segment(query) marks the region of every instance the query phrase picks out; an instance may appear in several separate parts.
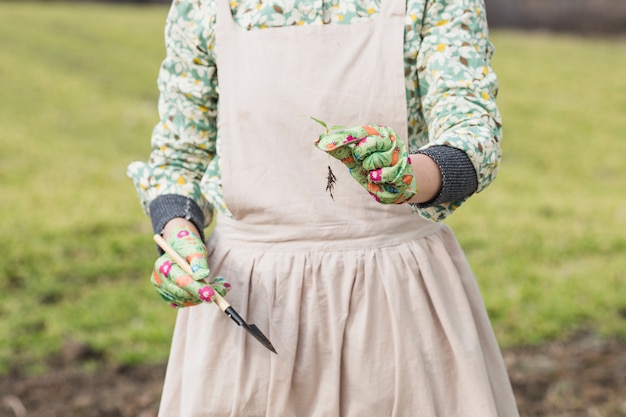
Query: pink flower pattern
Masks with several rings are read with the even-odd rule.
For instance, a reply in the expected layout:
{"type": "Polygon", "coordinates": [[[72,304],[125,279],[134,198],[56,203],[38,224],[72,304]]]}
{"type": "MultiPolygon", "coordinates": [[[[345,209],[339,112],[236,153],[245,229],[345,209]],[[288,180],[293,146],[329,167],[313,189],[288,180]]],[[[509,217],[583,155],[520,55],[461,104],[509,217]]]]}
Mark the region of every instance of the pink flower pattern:
{"type": "Polygon", "coordinates": [[[377,182],[381,181],[382,177],[382,169],[377,169],[369,172],[370,180],[373,182],[377,182]]]}
{"type": "Polygon", "coordinates": [[[198,293],[200,299],[206,302],[211,302],[215,294],[215,292],[211,287],[207,285],[207,286],[201,288],[198,293]]]}
{"type": "Polygon", "coordinates": [[[172,268],[172,264],[170,261],[166,261],[160,266],[159,270],[162,275],[167,278],[172,268]]]}

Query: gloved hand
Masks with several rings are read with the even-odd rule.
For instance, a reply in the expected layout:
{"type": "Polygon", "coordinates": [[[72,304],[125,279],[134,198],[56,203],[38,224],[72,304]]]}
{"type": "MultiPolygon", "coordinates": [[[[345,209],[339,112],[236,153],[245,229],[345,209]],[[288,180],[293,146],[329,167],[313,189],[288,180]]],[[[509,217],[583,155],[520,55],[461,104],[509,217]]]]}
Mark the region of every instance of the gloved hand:
{"type": "Polygon", "coordinates": [[[412,198],[417,192],[416,182],[405,142],[398,137],[393,129],[389,127],[373,125],[363,125],[320,135],[315,143],[317,147],[343,162],[349,169],[352,176],[379,202],[385,204],[401,204],[412,198]]]}
{"type": "Polygon", "coordinates": [[[230,285],[221,277],[216,278],[209,284],[204,281],[211,274],[207,261],[207,249],[199,236],[186,226],[173,231],[167,243],[188,262],[193,272],[193,276],[189,276],[176,264],[168,254],[163,254],[155,263],[154,269],[151,280],[161,298],[175,308],[191,306],[206,302],[212,302],[216,291],[223,297],[229,291],[230,285]]]}

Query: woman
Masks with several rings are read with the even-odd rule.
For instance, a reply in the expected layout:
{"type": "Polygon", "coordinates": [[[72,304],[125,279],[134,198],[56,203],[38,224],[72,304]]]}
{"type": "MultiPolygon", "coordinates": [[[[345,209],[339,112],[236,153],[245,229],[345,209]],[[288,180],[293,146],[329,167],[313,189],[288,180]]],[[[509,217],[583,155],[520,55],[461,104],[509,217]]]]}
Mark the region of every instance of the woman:
{"type": "Polygon", "coordinates": [[[166,26],[167,56],[160,71],[160,122],[154,129],[150,162],[130,164],[129,173],[154,227],[195,269],[189,278],[165,254],[157,260],[152,280],[163,299],[179,309],[160,410],[160,416],[518,416],[508,377],[472,273],[451,230],[440,221],[494,180],[500,158],[500,122],[495,100],[497,80],[490,66],[491,51],[482,0],[315,0],[251,1],[198,0],[173,2],[166,26]],[[223,294],[230,288],[227,299],[241,315],[259,326],[279,353],[272,354],[210,305],[214,289],[223,294]],[[326,131],[311,118],[352,127],[326,131]]]}

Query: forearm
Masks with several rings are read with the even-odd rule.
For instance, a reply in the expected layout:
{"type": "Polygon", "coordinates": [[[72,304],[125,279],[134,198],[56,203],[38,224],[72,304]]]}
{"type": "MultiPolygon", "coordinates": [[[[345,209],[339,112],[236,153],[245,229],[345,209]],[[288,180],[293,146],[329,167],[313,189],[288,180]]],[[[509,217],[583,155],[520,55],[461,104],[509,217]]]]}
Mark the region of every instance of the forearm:
{"type": "Polygon", "coordinates": [[[495,100],[498,89],[497,78],[491,66],[491,59],[494,49],[488,38],[487,24],[482,0],[466,0],[476,7],[466,7],[461,14],[457,13],[458,3],[441,0],[431,0],[426,10],[420,54],[417,61],[419,90],[424,118],[428,125],[428,147],[444,147],[460,149],[471,160],[477,180],[477,193],[492,182],[496,175],[501,157],[501,119],[495,100]],[[453,15],[452,20],[444,16],[453,15]]]}
{"type": "MultiPolygon", "coordinates": [[[[174,217],[190,219],[201,233],[204,226],[204,219],[210,220],[213,204],[206,200],[203,189],[200,184],[208,168],[215,159],[216,149],[217,80],[214,57],[209,51],[210,40],[199,36],[195,28],[201,25],[203,2],[177,2],[169,11],[166,27],[166,55],[159,73],[159,120],[152,132],[152,150],[147,162],[134,162],[128,166],[128,175],[133,181],[145,212],[150,215],[156,233],[162,233],[166,223],[174,217]],[[197,49],[196,45],[205,45],[197,49]]],[[[203,32],[202,36],[210,36],[203,32]]]]}

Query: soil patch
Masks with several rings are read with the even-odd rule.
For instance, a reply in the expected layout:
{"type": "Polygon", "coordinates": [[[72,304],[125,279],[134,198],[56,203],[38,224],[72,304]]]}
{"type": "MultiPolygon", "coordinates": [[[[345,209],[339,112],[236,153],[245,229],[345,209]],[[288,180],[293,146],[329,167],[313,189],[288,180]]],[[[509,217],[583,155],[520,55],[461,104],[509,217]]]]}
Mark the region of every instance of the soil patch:
{"type": "MultiPolygon", "coordinates": [[[[579,335],[571,340],[561,343],[551,343],[535,347],[507,349],[504,354],[522,417],[626,417],[626,341],[601,339],[593,335],[579,335]]],[[[0,417],[155,417],[165,370],[164,364],[138,367],[105,367],[95,372],[81,371],[67,361],[57,364],[57,369],[40,376],[25,376],[18,373],[0,378],[0,417]]]]}

